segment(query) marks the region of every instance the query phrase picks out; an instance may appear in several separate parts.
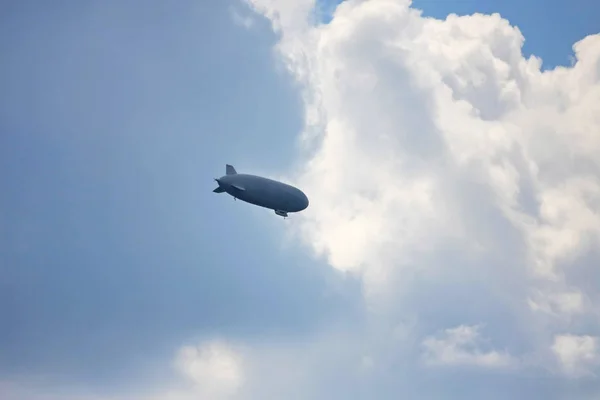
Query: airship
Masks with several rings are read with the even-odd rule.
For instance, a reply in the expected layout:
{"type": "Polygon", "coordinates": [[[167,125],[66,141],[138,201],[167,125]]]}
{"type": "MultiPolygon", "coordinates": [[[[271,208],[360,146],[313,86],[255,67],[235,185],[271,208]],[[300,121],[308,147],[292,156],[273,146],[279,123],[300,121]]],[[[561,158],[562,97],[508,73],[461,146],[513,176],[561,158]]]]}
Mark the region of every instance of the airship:
{"type": "Polygon", "coordinates": [[[273,210],[279,216],[288,217],[288,213],[298,212],[307,208],[309,204],[309,200],[303,191],[293,186],[274,180],[256,175],[246,174],[238,174],[235,168],[231,164],[226,164],[226,174],[219,178],[214,178],[219,186],[212,191],[215,193],[226,193],[230,195],[235,199],[239,199],[245,202],[258,206],[273,210]]]}

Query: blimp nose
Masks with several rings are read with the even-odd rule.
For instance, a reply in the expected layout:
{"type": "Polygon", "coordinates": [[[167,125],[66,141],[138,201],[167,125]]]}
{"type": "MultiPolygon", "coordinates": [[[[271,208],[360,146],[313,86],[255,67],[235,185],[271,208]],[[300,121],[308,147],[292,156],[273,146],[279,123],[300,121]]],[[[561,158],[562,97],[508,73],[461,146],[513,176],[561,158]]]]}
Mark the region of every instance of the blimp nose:
{"type": "Polygon", "coordinates": [[[307,208],[309,204],[309,200],[307,196],[305,195],[307,194],[302,193],[303,204],[303,208],[301,209],[305,209],[307,208]]]}

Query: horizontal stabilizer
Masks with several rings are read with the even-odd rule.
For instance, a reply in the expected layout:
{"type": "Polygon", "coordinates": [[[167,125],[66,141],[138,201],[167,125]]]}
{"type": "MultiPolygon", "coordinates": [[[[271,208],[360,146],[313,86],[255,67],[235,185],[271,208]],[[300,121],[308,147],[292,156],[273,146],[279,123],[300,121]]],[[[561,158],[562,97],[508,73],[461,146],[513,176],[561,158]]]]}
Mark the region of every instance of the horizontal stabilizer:
{"type": "Polygon", "coordinates": [[[242,187],[238,185],[234,184],[235,185],[230,185],[234,188],[239,191],[245,191],[245,188],[242,187]]]}
{"type": "Polygon", "coordinates": [[[223,193],[225,191],[222,187],[218,187],[212,191],[215,193],[223,193]]]}
{"type": "Polygon", "coordinates": [[[233,175],[237,174],[236,170],[235,169],[232,165],[226,164],[226,175],[233,175]]]}

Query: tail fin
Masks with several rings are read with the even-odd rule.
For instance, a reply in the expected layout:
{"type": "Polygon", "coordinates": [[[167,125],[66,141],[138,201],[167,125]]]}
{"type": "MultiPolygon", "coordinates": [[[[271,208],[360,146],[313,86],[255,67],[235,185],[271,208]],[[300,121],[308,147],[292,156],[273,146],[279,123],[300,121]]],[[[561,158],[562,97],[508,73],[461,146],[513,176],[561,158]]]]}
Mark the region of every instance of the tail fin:
{"type": "Polygon", "coordinates": [[[226,175],[233,175],[237,174],[236,170],[235,169],[232,165],[226,164],[226,175]]]}

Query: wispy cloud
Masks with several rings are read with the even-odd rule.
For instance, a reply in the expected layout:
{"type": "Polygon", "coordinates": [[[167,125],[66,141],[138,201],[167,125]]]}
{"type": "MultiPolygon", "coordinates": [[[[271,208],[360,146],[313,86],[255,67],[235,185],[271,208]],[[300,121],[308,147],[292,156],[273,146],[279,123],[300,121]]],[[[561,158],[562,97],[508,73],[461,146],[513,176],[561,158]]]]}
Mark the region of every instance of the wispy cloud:
{"type": "Polygon", "coordinates": [[[425,363],[431,366],[479,366],[489,368],[496,368],[514,366],[518,362],[509,353],[492,350],[484,351],[480,347],[484,341],[481,336],[479,326],[470,326],[462,325],[457,327],[444,330],[444,334],[441,338],[431,337],[425,338],[422,343],[424,350],[423,358],[425,363]]]}
{"type": "Polygon", "coordinates": [[[255,23],[255,17],[248,11],[245,12],[241,11],[239,7],[234,6],[230,6],[229,9],[230,14],[233,21],[236,25],[249,29],[253,27],[255,23]]]}

